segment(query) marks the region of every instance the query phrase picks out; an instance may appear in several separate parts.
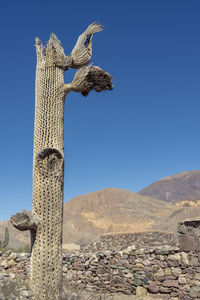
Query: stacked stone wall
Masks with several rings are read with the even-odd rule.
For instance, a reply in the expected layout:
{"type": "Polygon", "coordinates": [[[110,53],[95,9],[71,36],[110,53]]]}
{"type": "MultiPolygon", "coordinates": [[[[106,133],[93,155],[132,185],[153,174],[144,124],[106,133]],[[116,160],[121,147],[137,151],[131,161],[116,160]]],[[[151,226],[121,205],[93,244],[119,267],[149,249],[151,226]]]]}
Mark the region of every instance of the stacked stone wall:
{"type": "MultiPolygon", "coordinates": [[[[113,295],[117,294],[128,295],[135,295],[143,299],[150,296],[150,299],[193,300],[200,300],[200,256],[199,254],[200,220],[188,220],[178,224],[178,235],[179,245],[173,245],[173,239],[168,235],[162,235],[171,245],[155,245],[156,240],[158,242],[159,233],[152,233],[152,240],[150,239],[151,235],[142,234],[142,236],[137,236],[135,240],[136,245],[129,245],[133,240],[128,240],[133,236],[127,235],[122,235],[117,237],[104,236],[104,247],[106,247],[106,241],[108,241],[107,247],[115,242],[115,246],[121,248],[124,240],[128,239],[126,244],[124,241],[124,249],[120,250],[100,250],[96,252],[89,252],[63,253],[63,269],[64,281],[69,286],[79,291],[83,290],[96,295],[99,293],[107,295],[113,295]],[[142,241],[149,246],[147,247],[142,247],[142,241]]],[[[25,283],[29,277],[30,265],[30,255],[26,254],[17,254],[7,250],[5,253],[0,253],[0,291],[6,283],[10,282],[21,274],[25,283]]],[[[21,299],[31,299],[30,293],[28,298],[18,298],[21,299]]],[[[7,299],[2,297],[0,292],[0,299],[7,299]]],[[[17,290],[24,292],[21,288],[17,290]]],[[[29,291],[25,291],[26,295],[29,291]]]]}
{"type": "Polygon", "coordinates": [[[125,250],[119,251],[107,251],[90,254],[78,253],[64,256],[64,273],[68,281],[72,284],[79,287],[79,289],[85,289],[90,292],[109,293],[123,293],[129,295],[133,295],[137,294],[138,290],[142,291],[144,295],[148,295],[155,299],[172,299],[176,300],[181,299],[185,300],[194,299],[200,299],[200,265],[198,259],[198,253],[193,251],[187,253],[183,251],[178,247],[174,246],[159,246],[155,247],[136,249],[133,247],[129,247],[125,250]]]}
{"type": "MultiPolygon", "coordinates": [[[[185,252],[176,246],[160,246],[137,249],[133,246],[121,251],[110,251],[110,250],[94,253],[72,253],[70,254],[64,253],[63,267],[64,281],[70,286],[80,290],[85,290],[91,293],[115,294],[120,293],[128,295],[134,295],[138,293],[142,293],[144,298],[146,294],[153,299],[171,299],[176,300],[181,299],[185,300],[194,299],[200,299],[200,264],[198,258],[198,252],[194,251],[185,252]]],[[[14,277],[20,274],[24,276],[24,280],[28,279],[29,274],[30,256],[25,254],[17,254],[9,252],[0,255],[0,289],[8,280],[12,281],[14,277]]]]}
{"type": "Polygon", "coordinates": [[[173,246],[177,245],[177,238],[176,234],[159,231],[152,231],[150,232],[129,233],[113,234],[105,234],[100,237],[100,241],[96,242],[93,242],[89,244],[81,246],[81,250],[84,252],[92,252],[108,250],[115,250],[119,251],[126,248],[131,245],[135,245],[136,248],[151,246],[168,245],[173,246]]]}

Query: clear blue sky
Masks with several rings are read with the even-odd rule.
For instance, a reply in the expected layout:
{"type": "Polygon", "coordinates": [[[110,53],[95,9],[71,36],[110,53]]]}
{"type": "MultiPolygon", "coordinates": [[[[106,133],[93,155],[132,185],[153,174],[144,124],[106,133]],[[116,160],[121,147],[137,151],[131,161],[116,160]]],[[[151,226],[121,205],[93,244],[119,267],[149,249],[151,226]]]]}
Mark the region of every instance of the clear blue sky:
{"type": "MultiPolygon", "coordinates": [[[[64,202],[78,195],[109,187],[123,188],[136,192],[159,179],[182,171],[200,169],[200,16],[200,0],[179,0],[81,1],[22,1],[18,1],[2,1],[0,12],[0,50],[1,64],[0,70],[1,92],[0,127],[1,146],[0,151],[0,199],[1,203],[0,220],[9,218],[11,214],[18,212],[24,208],[31,209],[32,201],[32,163],[34,112],[34,86],[36,58],[34,44],[36,35],[44,42],[48,40],[51,32],[55,33],[61,41],[67,55],[71,52],[78,36],[92,21],[98,21],[106,26],[106,30],[95,35],[93,41],[93,53],[92,62],[113,74],[114,91],[97,94],[93,92],[85,99],[79,94],[71,93],[66,97],[65,120],[65,173],[64,202]]],[[[70,82],[74,74],[73,69],[65,73],[66,82],[70,82]]]]}

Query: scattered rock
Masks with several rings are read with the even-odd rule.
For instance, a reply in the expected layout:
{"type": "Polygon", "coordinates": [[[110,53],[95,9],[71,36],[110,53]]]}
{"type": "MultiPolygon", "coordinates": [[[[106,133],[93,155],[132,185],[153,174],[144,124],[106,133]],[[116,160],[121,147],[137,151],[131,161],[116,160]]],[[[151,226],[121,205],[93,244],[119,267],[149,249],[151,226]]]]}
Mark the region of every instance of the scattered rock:
{"type": "Polygon", "coordinates": [[[160,290],[158,285],[157,285],[153,282],[152,282],[148,285],[147,289],[150,293],[157,294],[159,291],[160,290]]]}
{"type": "Polygon", "coordinates": [[[187,281],[185,275],[180,275],[178,278],[178,283],[182,285],[187,284],[187,281]]]}
{"type": "Polygon", "coordinates": [[[9,261],[8,259],[8,267],[14,267],[16,265],[16,261],[15,263],[14,259],[10,259],[9,261]]]}
{"type": "Polygon", "coordinates": [[[145,297],[147,294],[147,290],[144,288],[140,286],[139,285],[136,289],[136,296],[139,297],[145,297]]]}
{"type": "Polygon", "coordinates": [[[5,269],[9,268],[7,267],[9,266],[7,261],[6,260],[2,260],[0,266],[5,269]]]}
{"type": "Polygon", "coordinates": [[[198,298],[200,290],[200,287],[194,286],[190,289],[189,294],[189,296],[192,298],[198,298]]]}
{"type": "Polygon", "coordinates": [[[183,265],[188,266],[189,264],[188,254],[186,252],[182,252],[180,253],[181,257],[181,258],[183,265]]]}
{"type": "Polygon", "coordinates": [[[177,280],[164,280],[162,284],[162,286],[167,287],[177,287],[178,288],[179,287],[178,282],[177,280]]]}
{"type": "Polygon", "coordinates": [[[180,254],[178,253],[174,254],[172,254],[168,256],[168,260],[175,261],[176,261],[180,262],[181,258],[180,254]]]}

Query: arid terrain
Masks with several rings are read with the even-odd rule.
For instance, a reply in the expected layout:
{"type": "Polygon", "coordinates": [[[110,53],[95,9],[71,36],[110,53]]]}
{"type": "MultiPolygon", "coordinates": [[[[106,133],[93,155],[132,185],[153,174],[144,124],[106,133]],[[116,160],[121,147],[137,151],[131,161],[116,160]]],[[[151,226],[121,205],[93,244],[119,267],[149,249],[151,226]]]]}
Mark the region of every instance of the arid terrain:
{"type": "MultiPolygon", "coordinates": [[[[200,186],[200,171],[192,171],[190,172],[184,172],[158,181],[136,194],[127,190],[113,188],[109,188],[80,196],[74,198],[64,204],[64,225],[63,242],[66,244],[80,244],[81,242],[97,240],[102,233],[116,233],[135,232],[157,230],[161,230],[169,232],[176,232],[177,222],[187,218],[196,217],[200,215],[200,186]]],[[[3,239],[5,226],[9,227],[10,237],[9,246],[15,248],[23,247],[29,243],[29,232],[21,232],[13,228],[9,221],[0,221],[0,239],[3,239]]]]}
{"type": "Polygon", "coordinates": [[[181,200],[199,200],[200,198],[200,170],[194,170],[196,171],[191,171],[183,172],[176,174],[172,176],[166,177],[162,179],[155,182],[139,192],[140,195],[144,195],[149,196],[163,200],[169,202],[175,203],[180,201],[181,200]]]}

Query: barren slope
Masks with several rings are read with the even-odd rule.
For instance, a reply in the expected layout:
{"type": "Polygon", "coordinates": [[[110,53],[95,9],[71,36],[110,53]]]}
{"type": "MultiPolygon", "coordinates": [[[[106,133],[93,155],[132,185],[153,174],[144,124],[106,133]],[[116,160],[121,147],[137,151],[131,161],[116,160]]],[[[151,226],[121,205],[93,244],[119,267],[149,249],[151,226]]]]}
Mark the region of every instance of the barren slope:
{"type": "MultiPolygon", "coordinates": [[[[180,201],[176,203],[171,203],[158,199],[139,194],[135,194],[127,190],[112,188],[106,189],[76,197],[64,204],[64,215],[63,238],[63,243],[76,243],[78,244],[82,241],[89,241],[98,239],[102,233],[112,233],[137,232],[149,230],[162,230],[170,232],[176,232],[177,223],[185,218],[196,217],[200,216],[200,201],[180,201]]],[[[7,220],[0,222],[0,239],[4,239],[4,228],[8,225],[10,234],[10,246],[17,248],[29,243],[29,233],[16,230],[7,220]]]]}
{"type": "Polygon", "coordinates": [[[193,171],[184,172],[171,176],[167,177],[155,182],[139,192],[138,194],[148,196],[154,197],[169,202],[173,202],[173,203],[177,202],[181,200],[200,200],[200,170],[197,170],[193,171]]]}
{"type": "Polygon", "coordinates": [[[160,227],[162,220],[171,215],[176,209],[176,207],[161,200],[135,194],[129,191],[115,188],[107,188],[109,189],[102,190],[81,196],[72,199],[64,205],[64,240],[68,240],[70,237],[67,229],[73,228],[73,232],[80,236],[80,239],[84,238],[93,239],[97,238],[101,233],[116,232],[135,232],[147,230],[154,228],[162,229],[160,227]]]}

